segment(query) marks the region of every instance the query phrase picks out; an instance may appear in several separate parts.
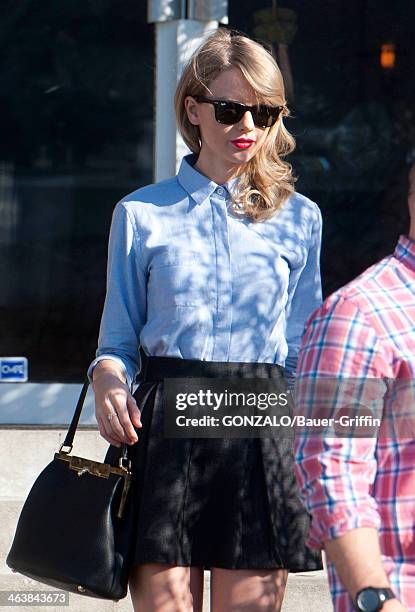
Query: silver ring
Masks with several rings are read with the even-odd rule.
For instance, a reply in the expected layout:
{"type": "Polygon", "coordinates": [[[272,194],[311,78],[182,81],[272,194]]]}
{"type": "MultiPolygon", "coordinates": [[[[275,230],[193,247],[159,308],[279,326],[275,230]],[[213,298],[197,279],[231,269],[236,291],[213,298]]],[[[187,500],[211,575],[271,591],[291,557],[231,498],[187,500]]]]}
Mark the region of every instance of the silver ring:
{"type": "Polygon", "coordinates": [[[107,415],[107,419],[111,422],[111,421],[115,415],[115,413],[110,413],[107,415]]]}

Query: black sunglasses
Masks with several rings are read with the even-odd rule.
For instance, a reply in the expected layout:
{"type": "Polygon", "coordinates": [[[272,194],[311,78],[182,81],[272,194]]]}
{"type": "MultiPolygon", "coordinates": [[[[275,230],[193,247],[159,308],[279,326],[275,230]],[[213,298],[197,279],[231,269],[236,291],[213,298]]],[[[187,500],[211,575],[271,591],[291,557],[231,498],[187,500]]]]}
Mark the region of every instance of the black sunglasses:
{"type": "Polygon", "coordinates": [[[217,122],[228,125],[232,125],[240,121],[246,112],[250,110],[255,125],[262,128],[272,127],[275,124],[284,108],[284,106],[270,106],[262,104],[261,105],[249,106],[237,102],[222,100],[216,100],[195,94],[194,99],[198,102],[211,104],[214,106],[215,118],[217,122]]]}

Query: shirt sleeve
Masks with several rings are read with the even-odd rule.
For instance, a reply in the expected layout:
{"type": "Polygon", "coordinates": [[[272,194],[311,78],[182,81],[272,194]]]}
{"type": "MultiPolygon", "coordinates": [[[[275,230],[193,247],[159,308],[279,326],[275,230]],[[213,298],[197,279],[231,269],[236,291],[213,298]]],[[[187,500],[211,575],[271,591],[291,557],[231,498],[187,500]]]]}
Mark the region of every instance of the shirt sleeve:
{"type": "Polygon", "coordinates": [[[286,337],[288,348],[288,352],[285,364],[288,380],[294,380],[301,341],[307,319],[316,308],[321,305],[322,297],[320,262],[322,227],[322,219],[320,209],[315,205],[317,214],[313,226],[305,265],[301,268],[290,273],[286,310],[286,337]]]}
{"type": "Polygon", "coordinates": [[[113,213],[108,246],[107,281],[106,296],[100,326],[96,357],[90,365],[87,374],[91,382],[93,368],[102,359],[113,359],[123,367],[130,388],[141,366],[139,354],[140,333],[145,321],[147,304],[146,299],[146,274],[142,260],[139,236],[133,219],[124,203],[120,202],[116,206],[113,213]]]}
{"type": "MultiPolygon", "coordinates": [[[[386,367],[377,335],[357,306],[350,299],[334,294],[313,315],[308,322],[299,357],[295,398],[295,414],[311,417],[320,416],[319,412],[324,411],[326,416],[332,416],[341,408],[368,406],[379,414],[382,408],[385,385],[382,378],[386,367]]],[[[376,453],[376,434],[369,437],[358,437],[351,431],[342,436],[330,437],[323,432],[311,435],[309,430],[303,429],[300,434],[296,432],[295,444],[296,464],[295,469],[303,501],[312,518],[308,541],[308,545],[313,548],[323,548],[325,540],[336,538],[355,528],[364,527],[380,528],[380,520],[376,502],[371,493],[377,470],[376,453]]]]}

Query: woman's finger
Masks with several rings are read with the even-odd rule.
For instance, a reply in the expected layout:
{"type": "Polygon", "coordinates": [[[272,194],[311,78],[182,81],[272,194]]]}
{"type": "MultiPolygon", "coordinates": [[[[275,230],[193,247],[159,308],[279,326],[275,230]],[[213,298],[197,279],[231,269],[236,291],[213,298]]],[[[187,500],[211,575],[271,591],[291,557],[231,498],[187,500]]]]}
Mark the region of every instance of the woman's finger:
{"type": "Polygon", "coordinates": [[[121,447],[121,442],[113,436],[107,433],[103,423],[103,419],[102,419],[98,416],[97,419],[100,435],[108,442],[113,445],[117,447],[121,447]]]}
{"type": "Polygon", "coordinates": [[[127,438],[124,431],[119,422],[118,416],[117,412],[112,404],[109,400],[103,401],[101,412],[100,410],[100,415],[106,434],[116,439],[121,442],[127,442],[127,438]],[[107,418],[111,415],[111,419],[107,418]]]}
{"type": "Polygon", "coordinates": [[[118,409],[118,418],[120,425],[122,428],[124,433],[130,442],[134,443],[138,440],[137,435],[130,419],[127,407],[122,407],[118,409]]]}
{"type": "Polygon", "coordinates": [[[122,394],[116,394],[111,400],[112,409],[116,415],[111,419],[110,423],[114,432],[120,436],[122,440],[131,443],[135,443],[138,439],[135,431],[130,419],[126,404],[126,397],[122,394]]]}
{"type": "Polygon", "coordinates": [[[132,423],[138,428],[142,428],[141,417],[141,412],[138,408],[137,403],[134,397],[130,394],[128,394],[127,399],[127,407],[132,423]]]}

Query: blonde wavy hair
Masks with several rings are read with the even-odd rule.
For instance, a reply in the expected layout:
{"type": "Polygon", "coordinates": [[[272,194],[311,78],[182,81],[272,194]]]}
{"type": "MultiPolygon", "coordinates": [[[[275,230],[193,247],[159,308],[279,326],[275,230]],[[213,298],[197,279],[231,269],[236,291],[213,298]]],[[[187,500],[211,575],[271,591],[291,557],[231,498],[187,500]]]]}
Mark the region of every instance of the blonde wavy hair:
{"type": "Polygon", "coordinates": [[[219,28],[203,42],[191,57],[182,74],[176,90],[174,103],[178,127],[184,141],[191,151],[198,155],[202,146],[199,127],[190,122],[186,113],[184,101],[186,96],[205,95],[210,92],[209,86],[222,71],[235,67],[239,68],[246,79],[255,91],[258,104],[283,105],[284,109],[277,122],[273,125],[260,149],[246,165],[238,178],[238,193],[232,196],[235,205],[254,221],[262,221],[271,217],[279,210],[294,191],[295,178],[290,164],[282,159],[295,149],[295,140],[283,125],[283,116],[288,116],[283,79],[279,68],[271,53],[260,44],[247,37],[226,28],[219,28]]]}

